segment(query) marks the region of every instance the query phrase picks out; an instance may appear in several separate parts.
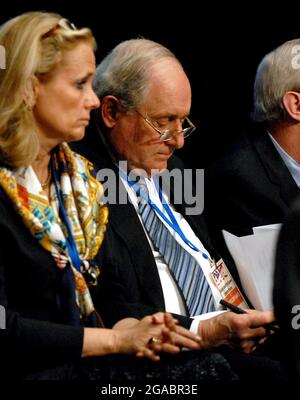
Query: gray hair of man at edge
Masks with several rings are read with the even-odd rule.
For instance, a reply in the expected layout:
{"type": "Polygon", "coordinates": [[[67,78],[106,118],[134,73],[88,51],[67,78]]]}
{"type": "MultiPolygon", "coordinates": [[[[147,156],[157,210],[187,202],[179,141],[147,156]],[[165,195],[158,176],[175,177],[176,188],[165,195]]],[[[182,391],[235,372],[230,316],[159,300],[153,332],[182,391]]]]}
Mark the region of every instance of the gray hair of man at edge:
{"type": "Polygon", "coordinates": [[[252,115],[253,120],[258,122],[279,121],[286,120],[288,115],[283,104],[283,98],[286,92],[291,91],[300,91],[300,39],[295,39],[286,42],[264,56],[257,69],[254,86],[254,109],[252,115]]]}

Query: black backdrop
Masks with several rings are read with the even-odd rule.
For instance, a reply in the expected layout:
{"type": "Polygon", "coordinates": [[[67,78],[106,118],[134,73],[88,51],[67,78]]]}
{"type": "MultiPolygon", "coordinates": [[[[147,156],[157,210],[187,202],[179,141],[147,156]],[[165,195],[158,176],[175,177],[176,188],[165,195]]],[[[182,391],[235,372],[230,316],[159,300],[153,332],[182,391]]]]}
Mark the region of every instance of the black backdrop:
{"type": "Polygon", "coordinates": [[[250,115],[252,108],[252,90],[256,67],[263,56],[284,41],[300,36],[300,7],[281,3],[280,7],[273,4],[263,11],[261,2],[235,6],[228,4],[221,6],[213,2],[204,4],[189,0],[178,2],[155,1],[127,2],[92,0],[84,0],[72,5],[70,1],[41,0],[37,1],[24,1],[6,0],[0,7],[0,23],[24,11],[39,10],[58,12],[72,21],[79,27],[88,25],[93,31],[98,42],[97,59],[98,63],[104,55],[120,41],[139,36],[158,41],[171,49],[181,61],[191,81],[193,92],[193,101],[191,118],[199,129],[187,141],[180,154],[191,166],[201,168],[205,167],[223,152],[226,147],[237,139],[240,132],[246,128],[250,121],[250,115]]]}

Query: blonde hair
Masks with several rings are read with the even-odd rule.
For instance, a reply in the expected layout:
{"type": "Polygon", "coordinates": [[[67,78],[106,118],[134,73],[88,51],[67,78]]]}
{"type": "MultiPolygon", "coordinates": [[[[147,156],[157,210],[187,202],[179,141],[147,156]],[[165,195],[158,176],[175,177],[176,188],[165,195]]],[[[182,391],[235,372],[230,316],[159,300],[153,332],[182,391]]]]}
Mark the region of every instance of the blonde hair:
{"type": "Polygon", "coordinates": [[[34,104],[34,92],[33,87],[35,79],[40,79],[53,71],[62,59],[64,51],[71,50],[81,41],[88,41],[95,51],[96,43],[91,31],[87,28],[79,29],[57,14],[42,12],[29,12],[11,19],[0,27],[0,46],[5,47],[6,59],[6,68],[0,71],[0,156],[3,161],[15,167],[30,165],[36,158],[40,148],[35,120],[31,109],[34,104]]]}

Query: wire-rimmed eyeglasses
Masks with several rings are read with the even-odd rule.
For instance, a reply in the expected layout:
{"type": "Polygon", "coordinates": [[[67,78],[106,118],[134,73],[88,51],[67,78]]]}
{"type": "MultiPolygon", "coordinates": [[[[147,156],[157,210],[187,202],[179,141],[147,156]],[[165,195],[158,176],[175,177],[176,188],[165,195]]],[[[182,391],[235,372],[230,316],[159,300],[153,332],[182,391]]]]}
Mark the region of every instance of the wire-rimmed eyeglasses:
{"type": "Polygon", "coordinates": [[[135,110],[145,121],[148,125],[152,127],[160,136],[160,140],[162,141],[166,141],[171,140],[173,136],[182,133],[184,138],[188,137],[192,133],[196,130],[196,127],[191,121],[188,117],[185,117],[182,123],[182,128],[181,130],[175,129],[169,129],[162,131],[156,126],[156,122],[151,120],[148,116],[145,116],[142,114],[137,110],[135,110]]]}

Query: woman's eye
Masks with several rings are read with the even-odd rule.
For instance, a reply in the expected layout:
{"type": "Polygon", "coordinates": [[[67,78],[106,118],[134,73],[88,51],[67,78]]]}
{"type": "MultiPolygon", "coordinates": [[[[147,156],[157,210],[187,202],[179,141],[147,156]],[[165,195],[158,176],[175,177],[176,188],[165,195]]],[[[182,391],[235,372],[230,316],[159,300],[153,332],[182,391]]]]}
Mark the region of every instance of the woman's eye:
{"type": "Polygon", "coordinates": [[[77,89],[83,89],[84,86],[86,82],[86,80],[80,80],[82,81],[78,81],[76,84],[77,89]]]}

